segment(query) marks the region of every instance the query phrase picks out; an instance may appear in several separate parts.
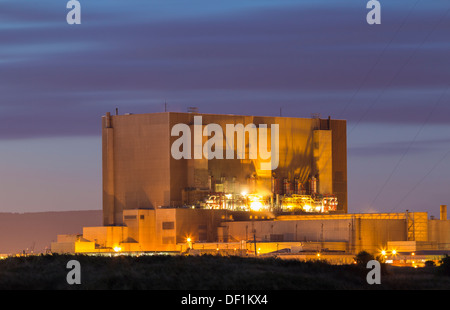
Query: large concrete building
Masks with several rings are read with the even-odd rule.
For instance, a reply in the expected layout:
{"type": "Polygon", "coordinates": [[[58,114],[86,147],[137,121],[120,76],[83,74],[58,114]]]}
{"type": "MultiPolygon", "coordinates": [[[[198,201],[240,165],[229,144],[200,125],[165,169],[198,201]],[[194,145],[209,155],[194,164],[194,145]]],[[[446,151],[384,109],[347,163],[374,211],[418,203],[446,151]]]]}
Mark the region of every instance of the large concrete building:
{"type": "Polygon", "coordinates": [[[132,115],[112,115],[108,113],[102,118],[103,152],[103,205],[104,225],[99,227],[84,227],[82,235],[60,235],[51,250],[60,253],[106,253],[119,252],[136,253],[162,251],[179,253],[190,249],[191,253],[212,252],[246,255],[284,254],[290,257],[305,258],[321,253],[331,261],[349,263],[357,252],[364,250],[376,254],[382,249],[396,248],[400,251],[450,251],[450,223],[445,206],[441,206],[441,219],[429,219],[426,212],[385,213],[381,214],[349,214],[347,208],[347,179],[346,122],[342,120],[244,116],[189,113],[163,113],[132,115]],[[262,149],[252,147],[261,145],[270,147],[270,158],[262,155],[262,149]],[[259,140],[263,129],[268,131],[267,140],[259,140]],[[258,139],[251,140],[253,133],[258,139]],[[211,138],[216,138],[212,147],[211,138]],[[209,157],[212,152],[217,158],[209,157]]]}
{"type": "MultiPolygon", "coordinates": [[[[103,146],[103,201],[104,225],[122,225],[123,211],[129,209],[147,209],[165,207],[177,207],[194,204],[212,193],[226,195],[238,195],[243,191],[252,194],[258,193],[273,199],[271,206],[281,206],[284,197],[301,196],[337,197],[337,207],[335,212],[347,213],[347,203],[346,122],[342,120],[320,119],[307,119],[280,117],[267,117],[181,113],[168,113],[129,115],[105,115],[102,122],[103,146]],[[172,134],[173,127],[179,124],[186,124],[192,133],[191,138],[194,144],[195,132],[199,133],[202,145],[210,138],[202,134],[208,125],[217,124],[226,131],[227,125],[244,126],[253,125],[257,128],[266,125],[270,131],[273,125],[279,125],[279,157],[277,168],[272,171],[261,169],[262,160],[259,153],[252,159],[249,133],[247,133],[244,148],[244,158],[238,159],[239,143],[234,143],[231,147],[234,159],[225,159],[225,146],[222,151],[224,159],[192,158],[175,159],[171,154],[172,147],[179,137],[172,134]],[[195,118],[201,116],[201,125],[195,124],[195,118]]],[[[223,145],[229,147],[230,142],[225,133],[222,137],[223,145]]],[[[233,135],[239,141],[239,134],[233,135]]],[[[269,141],[273,135],[268,134],[269,141]]],[[[286,205],[293,205],[291,201],[286,205]]]]}

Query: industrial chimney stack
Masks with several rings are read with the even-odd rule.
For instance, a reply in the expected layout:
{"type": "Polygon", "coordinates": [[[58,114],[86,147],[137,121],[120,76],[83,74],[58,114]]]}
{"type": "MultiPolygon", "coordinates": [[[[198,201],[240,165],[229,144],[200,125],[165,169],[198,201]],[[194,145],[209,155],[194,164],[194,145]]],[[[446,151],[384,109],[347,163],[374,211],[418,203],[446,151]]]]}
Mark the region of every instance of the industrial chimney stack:
{"type": "Polygon", "coordinates": [[[447,220],[447,205],[441,205],[440,208],[440,220],[447,220]]]}

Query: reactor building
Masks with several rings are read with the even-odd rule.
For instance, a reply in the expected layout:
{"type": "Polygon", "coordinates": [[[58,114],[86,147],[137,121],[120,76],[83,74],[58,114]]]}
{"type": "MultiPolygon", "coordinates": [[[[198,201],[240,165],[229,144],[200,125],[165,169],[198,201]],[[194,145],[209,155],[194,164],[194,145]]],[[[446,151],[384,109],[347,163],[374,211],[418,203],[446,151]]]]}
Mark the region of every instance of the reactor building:
{"type": "Polygon", "coordinates": [[[362,250],[374,252],[391,244],[409,251],[450,249],[450,222],[446,218],[446,209],[442,206],[440,220],[429,219],[426,212],[414,212],[375,214],[349,214],[347,191],[347,138],[346,121],[318,117],[306,118],[203,114],[193,110],[187,113],[169,112],[144,114],[106,115],[102,117],[103,227],[83,227],[83,235],[58,235],[58,240],[51,246],[53,253],[180,252],[191,251],[262,255],[270,253],[332,253],[336,255],[352,255],[362,250]]]}
{"type": "Polygon", "coordinates": [[[104,116],[103,121],[103,205],[104,225],[123,225],[123,210],[192,206],[209,209],[246,210],[250,209],[308,211],[347,213],[346,122],[340,120],[302,119],[294,118],[178,113],[158,113],[154,114],[104,116]],[[273,124],[278,126],[277,146],[278,154],[276,169],[261,169],[264,163],[259,147],[265,142],[267,150],[272,144],[272,132],[265,134],[265,141],[261,143],[261,127],[265,125],[267,131],[272,131],[273,124]],[[205,149],[209,140],[216,138],[212,147],[216,157],[208,159],[205,149]],[[208,136],[207,132],[210,125],[217,131],[208,136]],[[177,140],[184,139],[186,143],[182,146],[177,140]],[[178,147],[183,148],[181,158],[173,158],[180,157],[178,147]],[[186,129],[181,134],[177,128],[186,129]],[[252,200],[249,204],[243,200],[252,200]]]}

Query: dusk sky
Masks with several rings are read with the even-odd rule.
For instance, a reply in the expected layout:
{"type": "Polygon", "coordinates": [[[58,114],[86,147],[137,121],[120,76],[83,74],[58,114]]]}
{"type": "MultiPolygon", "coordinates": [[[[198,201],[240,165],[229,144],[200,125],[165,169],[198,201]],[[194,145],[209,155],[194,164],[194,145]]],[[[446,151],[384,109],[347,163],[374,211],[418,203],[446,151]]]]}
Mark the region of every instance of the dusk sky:
{"type": "Polygon", "coordinates": [[[348,121],[348,175],[349,213],[426,211],[438,218],[440,204],[450,204],[450,0],[381,0],[381,25],[368,25],[366,0],[140,0],[128,1],[106,0],[81,0],[81,25],[67,25],[67,1],[0,0],[0,212],[27,212],[101,209],[101,116],[118,108],[120,114],[163,112],[166,101],[169,111],[186,112],[192,105],[205,113],[279,116],[281,107],[283,116],[310,117],[314,113],[348,121]]]}

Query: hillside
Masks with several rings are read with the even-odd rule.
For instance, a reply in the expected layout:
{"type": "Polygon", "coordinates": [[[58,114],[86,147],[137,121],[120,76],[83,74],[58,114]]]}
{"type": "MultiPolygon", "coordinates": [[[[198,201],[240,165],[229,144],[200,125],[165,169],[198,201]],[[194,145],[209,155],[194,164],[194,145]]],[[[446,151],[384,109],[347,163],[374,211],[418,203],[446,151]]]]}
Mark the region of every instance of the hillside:
{"type": "Polygon", "coordinates": [[[4,254],[13,253],[19,253],[25,250],[31,251],[33,248],[35,253],[40,253],[44,252],[46,247],[50,247],[50,243],[56,240],[57,234],[82,234],[82,227],[93,226],[98,226],[102,225],[102,210],[93,210],[91,211],[75,211],[53,212],[23,213],[0,213],[0,253],[4,254]]]}

